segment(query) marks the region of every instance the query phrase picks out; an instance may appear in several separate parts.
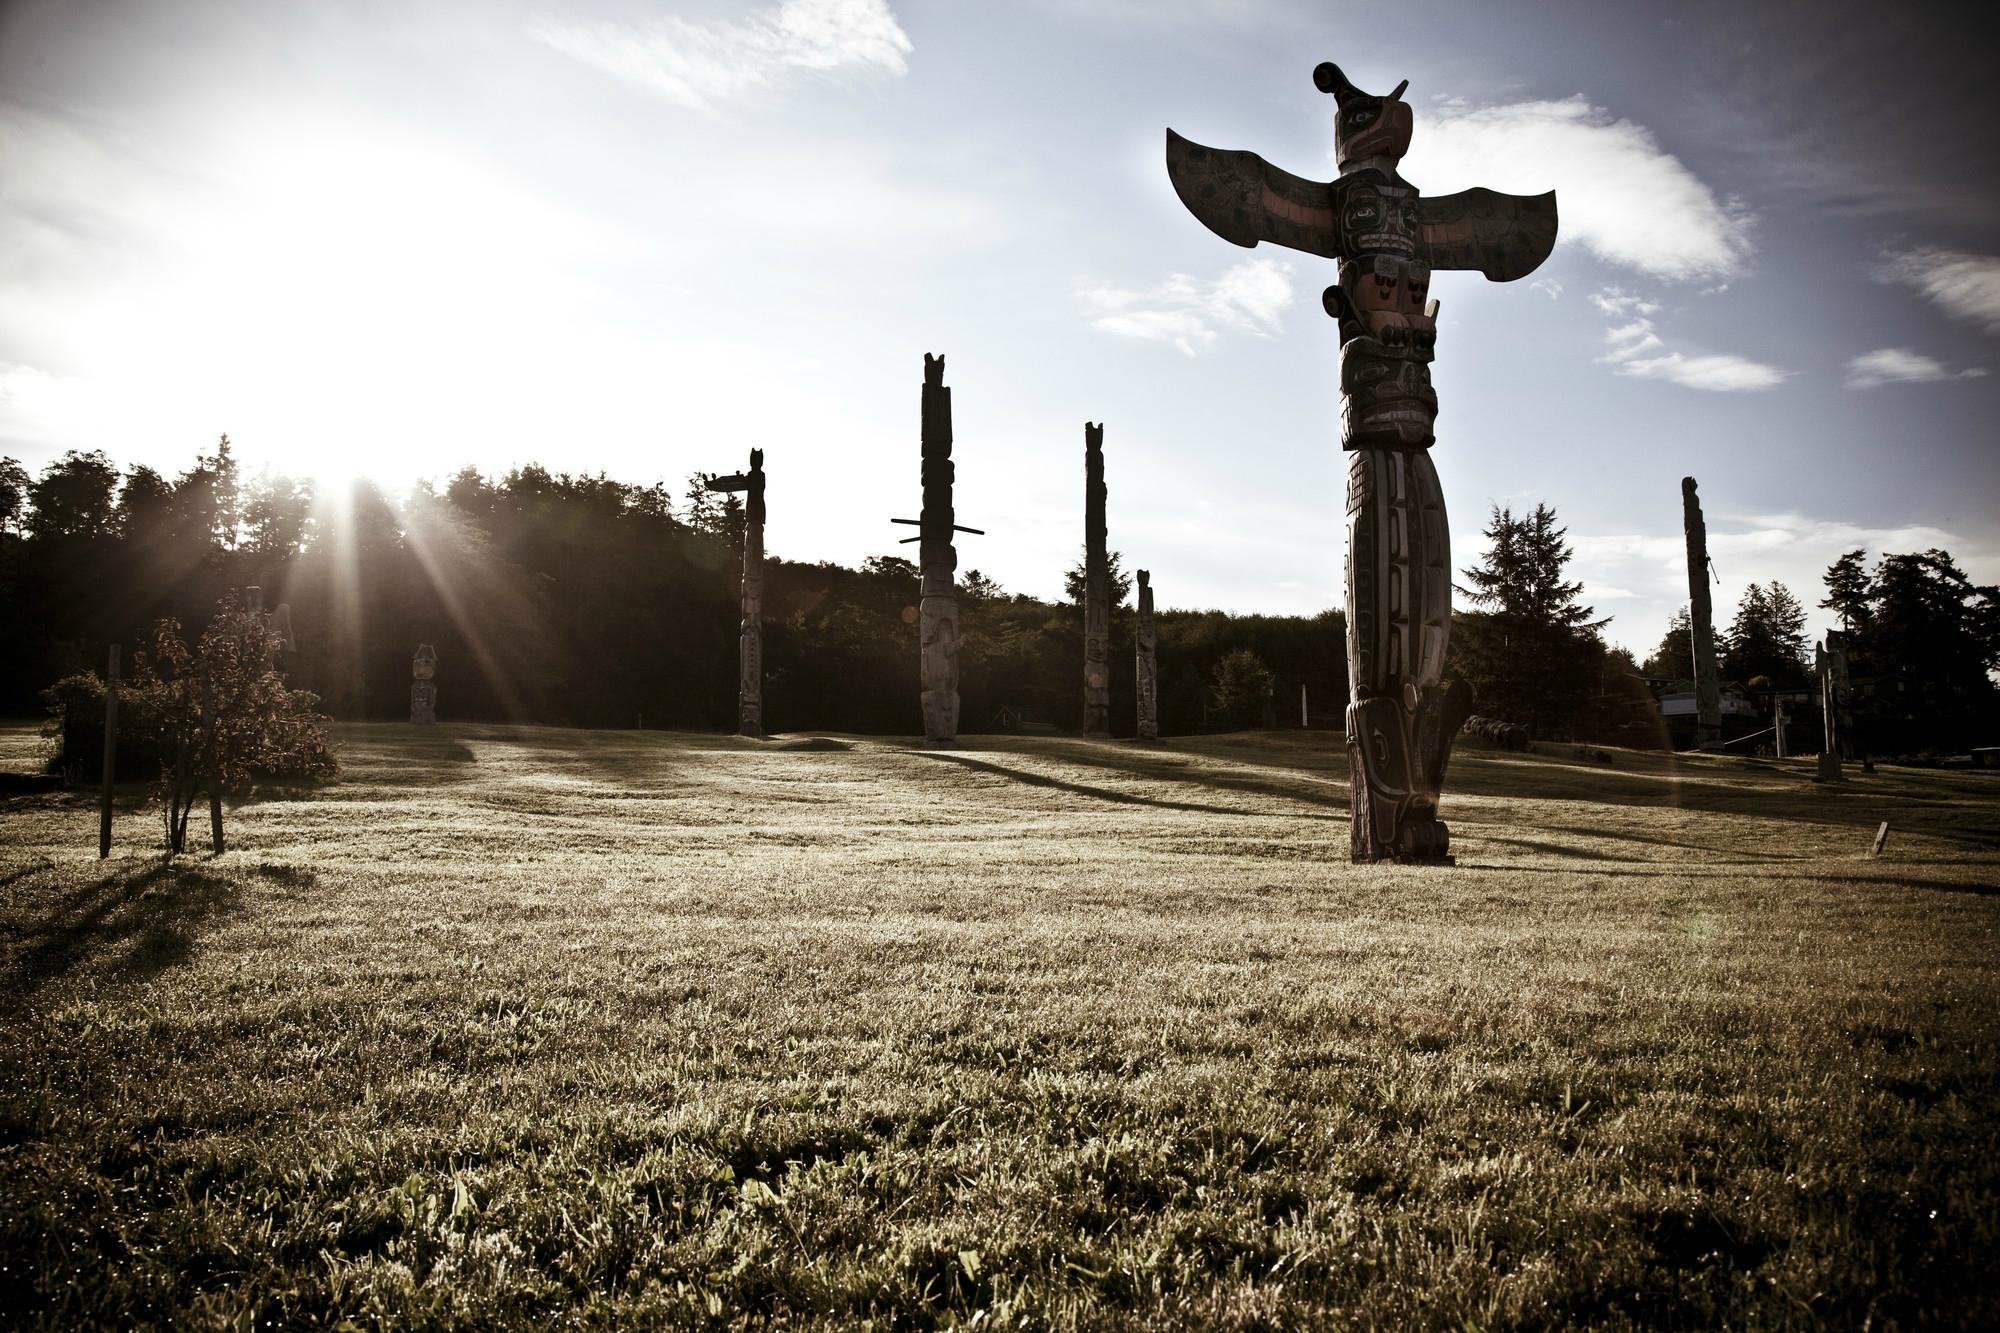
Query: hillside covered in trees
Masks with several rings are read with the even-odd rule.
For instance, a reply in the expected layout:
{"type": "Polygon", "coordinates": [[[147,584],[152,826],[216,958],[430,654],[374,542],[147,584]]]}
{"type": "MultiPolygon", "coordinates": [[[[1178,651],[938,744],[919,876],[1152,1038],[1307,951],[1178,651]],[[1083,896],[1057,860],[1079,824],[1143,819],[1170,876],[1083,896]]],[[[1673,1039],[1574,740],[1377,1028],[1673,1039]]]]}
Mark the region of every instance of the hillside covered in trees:
{"type": "MultiPolygon", "coordinates": [[[[173,478],[96,453],[68,453],[32,478],[11,458],[0,462],[0,715],[34,715],[52,681],[102,668],[107,644],[146,645],[164,617],[198,631],[227,591],[259,584],[267,606],[289,603],[296,646],[283,668],[340,719],[407,717],[412,652],[425,641],[438,650],[441,717],[606,727],[733,728],[743,512],[736,496],[708,492],[693,478],[685,493],[527,466],[490,479],[471,469],[393,499],[365,480],[327,493],[284,475],[243,476],[225,439],[173,478]]],[[[1611,645],[1568,571],[1572,551],[1552,508],[1522,512],[1494,508],[1461,584],[1445,674],[1471,682],[1477,711],[1547,737],[1658,745],[1666,736],[1642,677],[1684,678],[1692,656],[1683,612],[1642,667],[1611,645]]],[[[1971,582],[1944,551],[1883,555],[1871,571],[1857,550],[1829,568],[1824,602],[1847,626],[1858,713],[1879,753],[1963,747],[2000,740],[2000,592],[1971,582]]],[[[765,566],[766,726],[904,735],[917,731],[916,566],[886,554],[854,568],[773,558],[765,566]]],[[[1315,726],[1339,727],[1347,701],[1343,615],[1332,609],[1310,618],[1164,609],[1156,615],[1163,733],[1299,724],[1301,685],[1315,726]]],[[[1008,592],[975,569],[960,570],[962,715],[964,731],[1077,727],[1082,700],[1081,560],[1057,603],[1008,592]]],[[[1809,688],[1812,665],[1801,598],[1775,582],[1752,586],[1718,637],[1724,675],[1754,690],[1809,688]]],[[[1132,581],[1114,553],[1111,683],[1113,734],[1135,728],[1132,581]]]]}
{"type": "MultiPolygon", "coordinates": [[[[266,605],[289,604],[297,650],[283,664],[293,684],[315,692],[336,718],[407,717],[412,651],[426,641],[438,650],[441,716],[611,727],[726,729],[734,725],[742,511],[736,497],[711,494],[692,481],[686,494],[529,466],[492,480],[470,469],[395,500],[365,480],[328,494],[286,476],[242,476],[225,440],[171,480],[143,466],[122,470],[102,453],[69,453],[32,479],[9,459],[0,478],[0,634],[13,647],[0,667],[0,713],[31,715],[52,680],[101,667],[107,643],[144,644],[162,617],[200,627],[227,590],[258,584],[266,605]]],[[[812,728],[898,734],[917,730],[916,569],[907,559],[883,555],[858,568],[768,559],[765,594],[766,723],[774,730],[812,728]]],[[[1315,723],[1336,726],[1346,702],[1343,622],[1338,612],[1296,618],[1169,610],[1158,613],[1162,727],[1170,733],[1298,720],[1300,685],[1306,686],[1315,723]]],[[[1010,594],[974,570],[961,571],[961,692],[967,732],[1038,723],[1069,729],[1079,721],[1083,654],[1081,606],[1010,594]]],[[[1129,575],[1118,570],[1111,660],[1114,733],[1133,730],[1133,618],[1129,575]]]]}

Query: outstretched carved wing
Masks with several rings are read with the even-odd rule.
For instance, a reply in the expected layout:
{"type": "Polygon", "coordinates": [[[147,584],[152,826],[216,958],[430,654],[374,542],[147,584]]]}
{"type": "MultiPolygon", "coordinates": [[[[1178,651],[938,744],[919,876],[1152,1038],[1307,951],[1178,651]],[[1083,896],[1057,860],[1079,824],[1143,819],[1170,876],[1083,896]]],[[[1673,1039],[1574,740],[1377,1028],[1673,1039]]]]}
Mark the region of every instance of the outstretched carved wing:
{"type": "Polygon", "coordinates": [[[709,475],[704,478],[705,489],[712,492],[739,492],[751,489],[751,479],[747,474],[709,475]]]}
{"type": "Polygon", "coordinates": [[[1227,241],[1249,248],[1263,240],[1330,258],[1338,258],[1338,233],[1333,210],[1332,184],[1310,181],[1273,167],[1253,152],[1216,150],[1192,142],[1168,129],[1166,159],[1170,178],[1181,201],[1204,225],[1227,241]]]}
{"type": "Polygon", "coordinates": [[[1557,233],[1557,206],[1554,191],[1536,196],[1511,196],[1479,187],[1448,195],[1417,199],[1417,251],[1433,269],[1478,270],[1492,281],[1512,281],[1533,272],[1550,255],[1557,233]]]}

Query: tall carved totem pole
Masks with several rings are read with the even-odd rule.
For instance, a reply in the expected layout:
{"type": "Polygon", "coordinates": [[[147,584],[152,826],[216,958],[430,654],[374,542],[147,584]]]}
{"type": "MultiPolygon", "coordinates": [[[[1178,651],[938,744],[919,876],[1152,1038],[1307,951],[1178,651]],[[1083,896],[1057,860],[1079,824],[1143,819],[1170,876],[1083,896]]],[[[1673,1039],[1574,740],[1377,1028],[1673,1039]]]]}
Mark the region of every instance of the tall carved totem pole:
{"type": "Polygon", "coordinates": [[[1154,620],[1154,600],[1149,571],[1139,569],[1136,573],[1138,588],[1136,635],[1136,672],[1137,720],[1136,733],[1139,739],[1149,741],[1158,739],[1158,703],[1156,651],[1157,638],[1154,620]]]}
{"type": "Polygon", "coordinates": [[[1704,517],[1693,476],[1681,480],[1690,596],[1689,616],[1697,710],[1696,749],[1708,749],[1721,741],[1720,696],[1704,517]]]}
{"type": "Polygon", "coordinates": [[[952,460],[953,431],[950,389],[943,384],[944,356],[926,354],[921,401],[922,507],[920,519],[892,519],[898,523],[918,526],[920,549],[920,695],[927,745],[954,746],[959,717],[958,668],[959,615],[955,591],[955,531],[980,534],[982,530],[956,525],[953,501],[955,470],[952,460]]]}
{"type": "Polygon", "coordinates": [[[706,489],[713,492],[742,492],[746,494],[743,563],[741,581],[739,643],[739,735],[763,737],[762,708],[761,602],[764,579],[765,478],[762,449],[751,449],[749,472],[705,478],[706,489]]]}
{"type": "Polygon", "coordinates": [[[1084,423],[1086,480],[1085,493],[1085,574],[1084,693],[1082,735],[1104,737],[1109,735],[1108,645],[1110,620],[1106,506],[1107,490],[1104,479],[1103,424],[1084,423]]]}
{"type": "Polygon", "coordinates": [[[1445,505],[1430,457],[1437,403],[1428,372],[1435,348],[1437,302],[1425,300],[1432,270],[1477,269],[1492,281],[1512,281],[1533,272],[1551,252],[1558,224],[1554,193],[1524,198],[1477,188],[1426,199],[1396,171],[1412,137],[1413,110],[1401,99],[1407,80],[1386,97],[1362,93],[1330,62],[1314,69],[1315,86],[1336,98],[1335,151],[1340,174],[1331,182],[1310,181],[1275,168],[1250,151],[1215,151],[1167,131],[1167,167],[1177,194],[1198,220],[1226,240],[1247,247],[1266,241],[1339,261],[1339,282],[1324,291],[1324,307],[1339,325],[1343,450],[1348,451],[1346,607],[1350,694],[1346,734],[1352,789],[1352,860],[1449,861],[1449,829],[1438,817],[1438,801],[1452,740],[1472,705],[1464,682],[1441,683],[1450,613],[1451,570],[1445,505]]]}

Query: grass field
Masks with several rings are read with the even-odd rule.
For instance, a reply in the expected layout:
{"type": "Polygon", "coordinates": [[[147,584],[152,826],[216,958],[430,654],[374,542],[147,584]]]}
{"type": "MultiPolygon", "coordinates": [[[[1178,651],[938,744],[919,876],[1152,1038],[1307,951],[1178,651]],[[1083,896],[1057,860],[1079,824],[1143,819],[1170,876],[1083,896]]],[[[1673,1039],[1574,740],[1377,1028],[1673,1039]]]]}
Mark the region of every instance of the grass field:
{"type": "MultiPolygon", "coordinates": [[[[941,754],[874,737],[776,740],[494,727],[344,727],[336,785],[232,811],[229,854],[161,860],[156,814],[122,809],[115,857],[98,863],[87,796],[18,796],[0,807],[0,1322],[10,1326],[607,1325],[1382,1326],[2000,1326],[2000,776],[1893,769],[1829,790],[1792,764],[1615,753],[1613,764],[1462,748],[1447,789],[1456,868],[1353,867],[1345,862],[1345,768],[1327,735],[1212,736],[1161,745],[990,738],[941,754]]],[[[0,768],[32,762],[30,732],[0,733],[0,768]]]]}

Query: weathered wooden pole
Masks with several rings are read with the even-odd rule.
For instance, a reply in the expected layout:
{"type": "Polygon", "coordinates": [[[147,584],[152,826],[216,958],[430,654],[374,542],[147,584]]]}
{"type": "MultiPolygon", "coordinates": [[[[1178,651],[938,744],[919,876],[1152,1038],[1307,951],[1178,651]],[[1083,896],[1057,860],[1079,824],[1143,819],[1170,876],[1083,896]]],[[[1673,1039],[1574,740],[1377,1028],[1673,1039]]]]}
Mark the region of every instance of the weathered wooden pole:
{"type": "Polygon", "coordinates": [[[1838,745],[1837,688],[1834,654],[1824,645],[1815,644],[1815,665],[1822,697],[1823,744],[1817,763],[1816,782],[1839,782],[1844,780],[1838,745]]]}
{"type": "Polygon", "coordinates": [[[423,642],[418,646],[412,661],[413,682],[411,692],[411,723],[421,725],[431,725],[437,723],[436,708],[437,690],[435,682],[437,655],[433,646],[423,642]]]}
{"type": "Polygon", "coordinates": [[[106,680],[102,784],[99,815],[99,859],[107,858],[110,850],[117,739],[117,695],[120,678],[120,645],[112,644],[109,648],[108,667],[106,680]]]}
{"type": "Polygon", "coordinates": [[[950,389],[943,384],[944,356],[926,354],[921,403],[921,437],[923,505],[919,519],[891,519],[896,523],[918,526],[920,547],[920,697],[927,745],[939,747],[955,746],[959,712],[957,657],[960,623],[955,592],[955,532],[981,534],[982,530],[956,524],[953,503],[954,464],[951,459],[953,435],[950,389]]]}
{"type": "Polygon", "coordinates": [[[1774,694],[1774,732],[1776,758],[1783,759],[1787,757],[1786,723],[1783,696],[1774,694]]]}
{"type": "Polygon", "coordinates": [[[1721,741],[1721,711],[1704,517],[1697,494],[1696,479],[1690,476],[1682,479],[1685,535],[1690,594],[1689,620],[1693,651],[1697,712],[1696,749],[1709,749],[1721,741]]]}
{"type": "Polygon", "coordinates": [[[1154,619],[1154,598],[1149,571],[1139,569],[1137,573],[1136,670],[1137,719],[1136,734],[1140,740],[1155,741],[1159,738],[1156,652],[1157,640],[1154,619]]]}
{"type": "Polygon", "coordinates": [[[1107,490],[1104,480],[1103,425],[1084,423],[1086,476],[1085,497],[1085,549],[1084,707],[1081,731],[1086,736],[1109,736],[1108,648],[1109,632],[1109,591],[1106,513],[1107,490]]]}
{"type": "Polygon", "coordinates": [[[761,604],[764,576],[765,478],[762,449],[751,449],[749,472],[705,479],[706,489],[717,492],[742,492],[746,493],[744,547],[740,600],[739,659],[739,734],[750,737],[763,737],[762,704],[761,604]]]}
{"type": "Polygon", "coordinates": [[[220,790],[221,756],[219,746],[218,723],[212,676],[204,666],[200,677],[202,717],[206,738],[206,772],[205,782],[208,798],[213,852],[218,856],[225,851],[220,790]]]}

